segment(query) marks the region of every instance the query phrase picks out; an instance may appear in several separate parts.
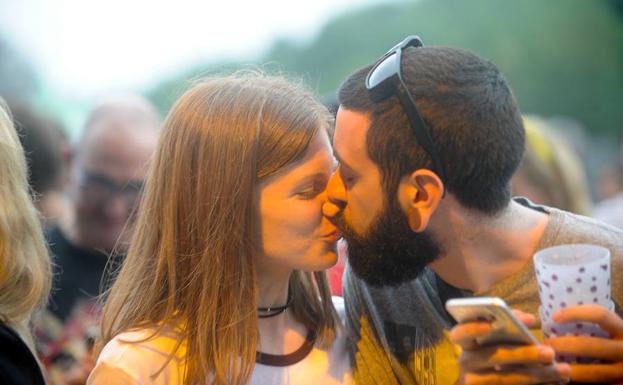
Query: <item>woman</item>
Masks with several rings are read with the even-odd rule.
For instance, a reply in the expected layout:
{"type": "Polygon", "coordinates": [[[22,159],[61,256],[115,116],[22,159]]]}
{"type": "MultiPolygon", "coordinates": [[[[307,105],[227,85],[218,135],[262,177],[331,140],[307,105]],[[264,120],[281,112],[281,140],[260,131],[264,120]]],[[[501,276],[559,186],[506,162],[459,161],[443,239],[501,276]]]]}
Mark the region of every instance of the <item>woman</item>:
{"type": "Polygon", "coordinates": [[[248,384],[313,383],[334,384],[350,382],[349,363],[324,271],[336,262],[335,243],[340,233],[321,214],[324,191],[334,165],[328,138],[332,117],[310,94],[280,78],[249,74],[204,80],[179,98],[166,120],[152,165],[131,245],[122,268],[112,288],[104,310],[101,343],[106,344],[89,379],[89,384],[248,384]]]}
{"type": "Polygon", "coordinates": [[[51,283],[51,268],[38,214],[32,202],[27,181],[27,169],[23,150],[4,104],[0,98],[0,384],[45,384],[42,373],[34,352],[34,345],[29,327],[32,314],[35,308],[44,305],[47,300],[51,283]]]}

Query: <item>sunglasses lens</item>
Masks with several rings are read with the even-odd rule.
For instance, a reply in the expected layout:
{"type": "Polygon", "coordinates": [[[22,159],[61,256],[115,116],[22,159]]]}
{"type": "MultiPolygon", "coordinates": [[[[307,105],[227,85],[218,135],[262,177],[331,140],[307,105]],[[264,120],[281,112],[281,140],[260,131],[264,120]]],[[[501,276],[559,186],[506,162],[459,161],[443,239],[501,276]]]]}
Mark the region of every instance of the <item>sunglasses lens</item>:
{"type": "Polygon", "coordinates": [[[382,83],[382,82],[396,74],[396,70],[398,67],[396,62],[397,56],[395,52],[392,52],[389,56],[385,57],[373,70],[370,74],[368,80],[368,88],[372,89],[382,83]]]}

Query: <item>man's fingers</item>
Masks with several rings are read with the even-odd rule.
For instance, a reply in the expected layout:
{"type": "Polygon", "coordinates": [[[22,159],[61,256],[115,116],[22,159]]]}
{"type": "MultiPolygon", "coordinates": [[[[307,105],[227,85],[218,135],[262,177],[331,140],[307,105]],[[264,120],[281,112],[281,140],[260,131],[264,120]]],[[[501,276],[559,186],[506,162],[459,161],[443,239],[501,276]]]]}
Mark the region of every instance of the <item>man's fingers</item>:
{"type": "Polygon", "coordinates": [[[516,367],[511,370],[496,372],[490,371],[479,373],[467,373],[464,377],[464,381],[465,385],[505,385],[507,384],[520,385],[569,382],[570,367],[566,364],[557,364],[555,365],[524,367],[516,367]]]}
{"type": "Polygon", "coordinates": [[[484,322],[469,322],[467,323],[463,323],[456,326],[450,331],[449,336],[453,342],[461,346],[462,349],[474,349],[480,347],[476,342],[477,338],[488,335],[491,332],[492,328],[491,324],[484,322]]]}
{"type": "Polygon", "coordinates": [[[537,319],[533,314],[527,313],[517,309],[512,309],[512,311],[515,317],[521,322],[529,328],[533,328],[538,326],[539,323],[537,319]]]}
{"type": "Polygon", "coordinates": [[[545,340],[543,343],[553,348],[557,354],[565,356],[566,355],[595,358],[613,361],[623,361],[623,340],[613,340],[601,338],[584,336],[562,336],[545,340]]]}
{"type": "Polygon", "coordinates": [[[576,382],[607,383],[615,381],[623,382],[623,362],[608,364],[571,364],[571,377],[572,381],[576,382]]]}
{"type": "Polygon", "coordinates": [[[537,365],[541,366],[553,363],[555,354],[551,347],[542,345],[530,345],[528,346],[501,346],[489,347],[463,352],[460,358],[461,367],[465,371],[476,371],[484,369],[498,368],[510,365],[537,365]]]}
{"type": "Polygon", "coordinates": [[[590,304],[592,305],[581,305],[564,308],[553,314],[552,318],[556,323],[579,322],[590,322],[598,324],[603,329],[609,333],[612,338],[623,338],[623,320],[615,313],[602,306],[590,304]]]}

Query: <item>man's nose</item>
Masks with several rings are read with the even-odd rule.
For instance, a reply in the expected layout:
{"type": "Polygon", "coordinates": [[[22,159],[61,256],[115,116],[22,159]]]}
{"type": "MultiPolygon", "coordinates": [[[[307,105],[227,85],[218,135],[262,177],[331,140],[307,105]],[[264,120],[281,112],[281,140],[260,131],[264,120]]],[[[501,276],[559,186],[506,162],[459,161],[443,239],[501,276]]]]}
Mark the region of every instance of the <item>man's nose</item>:
{"type": "Polygon", "coordinates": [[[103,202],[103,209],[106,215],[109,217],[125,221],[129,216],[134,206],[135,202],[122,194],[117,193],[111,195],[106,202],[103,202]]]}
{"type": "Polygon", "coordinates": [[[344,185],[339,174],[339,168],[333,174],[329,180],[326,190],[327,196],[327,200],[323,205],[323,214],[330,218],[335,216],[345,208],[346,204],[346,194],[344,185]]]}

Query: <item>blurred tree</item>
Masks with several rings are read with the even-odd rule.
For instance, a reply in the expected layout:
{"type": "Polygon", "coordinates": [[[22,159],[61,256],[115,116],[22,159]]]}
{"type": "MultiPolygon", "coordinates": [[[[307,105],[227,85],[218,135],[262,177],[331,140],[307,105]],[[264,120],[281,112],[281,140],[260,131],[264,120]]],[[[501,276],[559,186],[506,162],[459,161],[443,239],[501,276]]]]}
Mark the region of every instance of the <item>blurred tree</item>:
{"type": "Polygon", "coordinates": [[[609,0],[614,9],[618,14],[619,17],[623,19],[623,0],[609,0]]]}
{"type": "MultiPolygon", "coordinates": [[[[587,126],[592,133],[609,136],[618,136],[623,127],[623,21],[621,15],[621,0],[606,0],[588,1],[580,0],[518,1],[474,0],[470,1],[450,0],[393,2],[341,14],[330,21],[310,43],[297,43],[284,39],[277,41],[260,62],[278,62],[287,72],[303,75],[318,92],[325,95],[335,90],[344,78],[355,69],[376,59],[407,34],[419,34],[427,45],[438,44],[466,48],[494,61],[509,80],[523,111],[547,116],[564,115],[574,117],[587,126]]],[[[171,105],[159,102],[159,94],[168,94],[190,74],[187,73],[156,88],[148,95],[159,105],[171,105]]],[[[206,65],[201,72],[209,72],[216,65],[206,65]]],[[[190,73],[194,75],[201,71],[195,70],[190,73]]]]}

